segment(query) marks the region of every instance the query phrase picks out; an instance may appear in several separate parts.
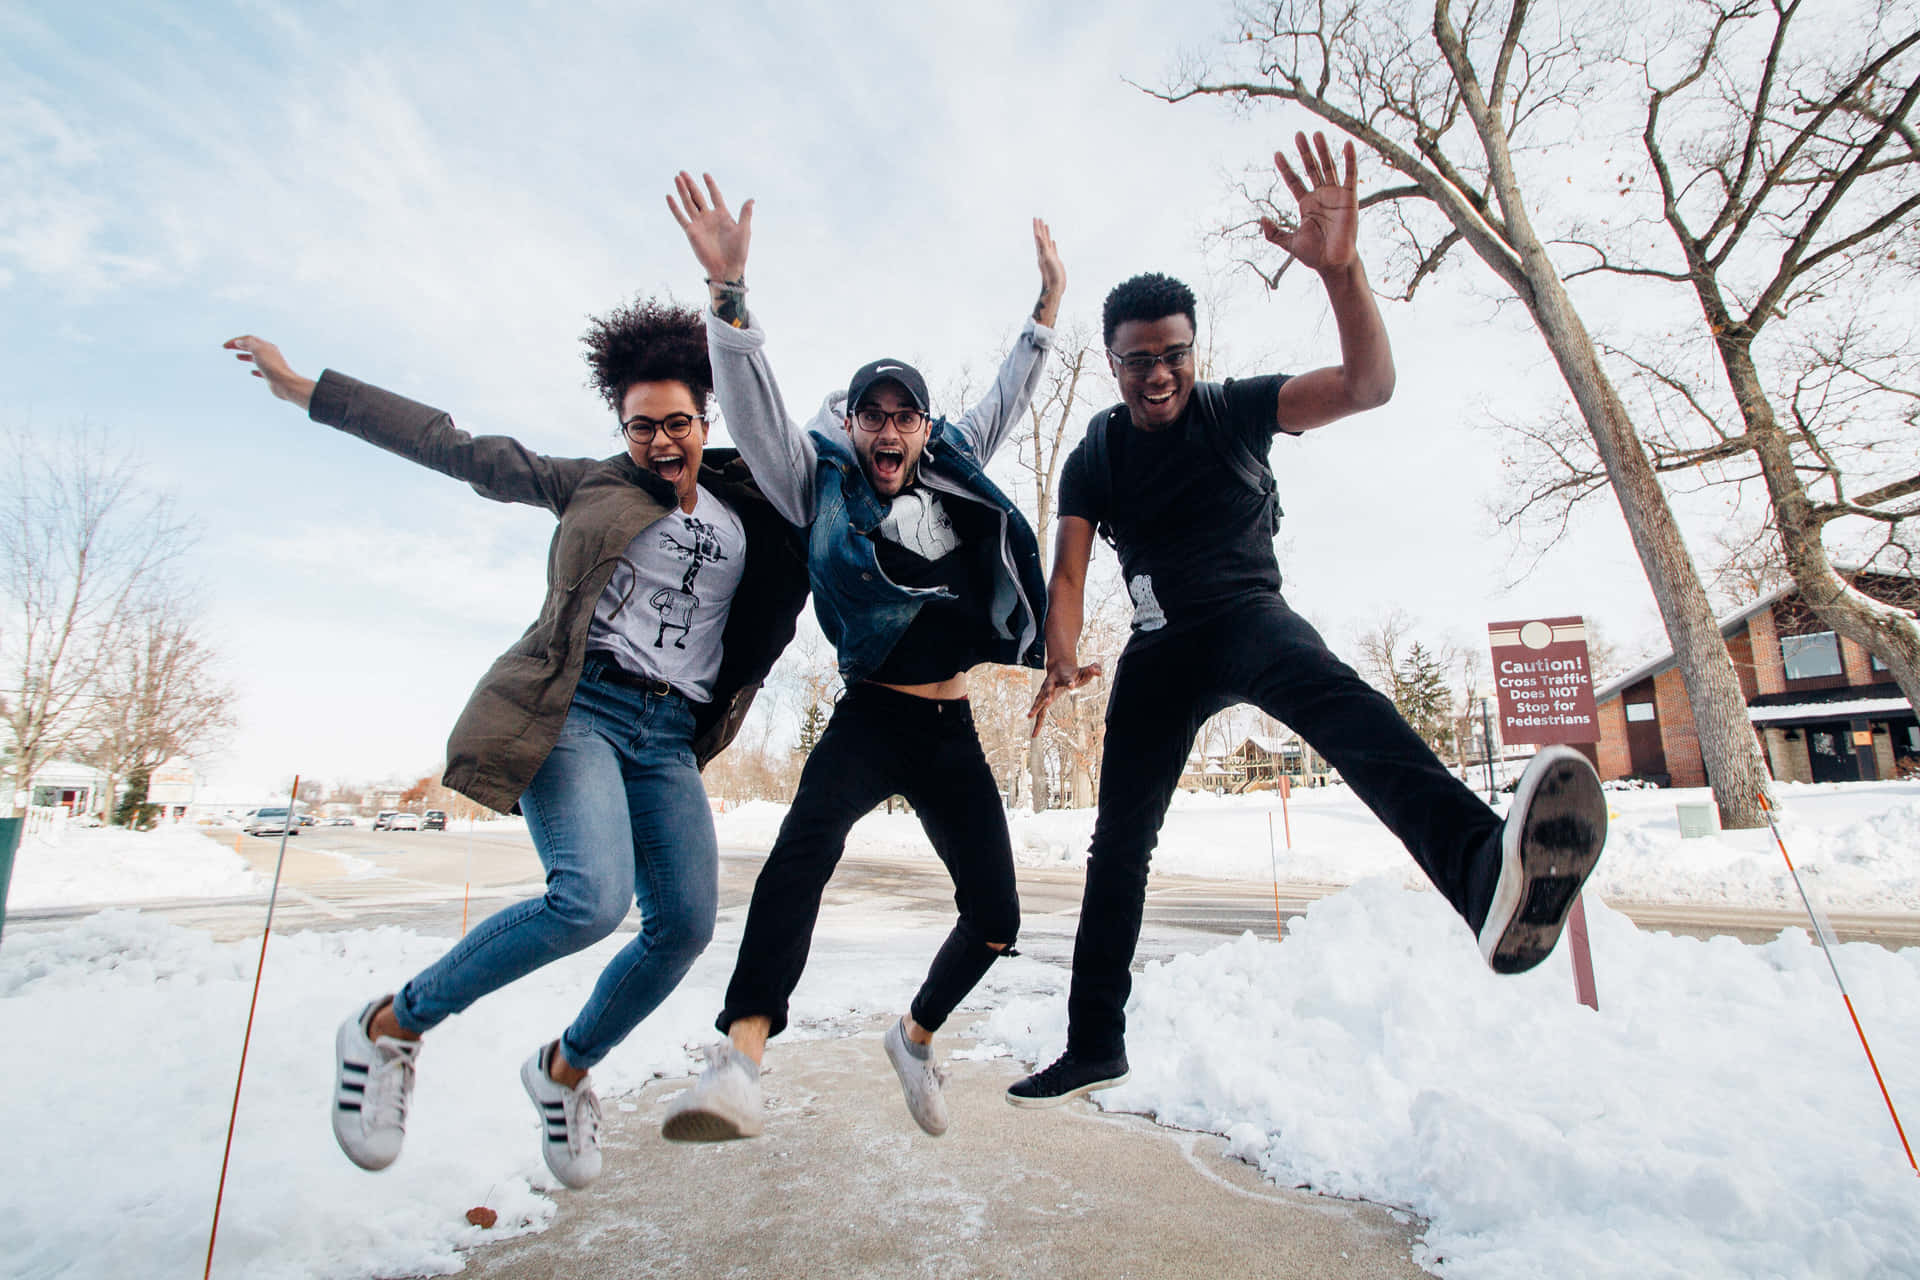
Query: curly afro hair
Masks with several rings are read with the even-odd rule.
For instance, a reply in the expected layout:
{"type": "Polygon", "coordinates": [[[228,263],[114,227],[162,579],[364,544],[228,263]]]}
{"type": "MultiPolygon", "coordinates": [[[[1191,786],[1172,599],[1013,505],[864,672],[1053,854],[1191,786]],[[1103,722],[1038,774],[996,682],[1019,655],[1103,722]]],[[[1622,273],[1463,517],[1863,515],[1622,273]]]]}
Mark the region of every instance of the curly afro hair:
{"type": "Polygon", "coordinates": [[[639,298],[603,316],[590,318],[589,328],[582,338],[591,372],[589,383],[619,415],[627,389],[637,382],[676,381],[687,386],[703,413],[708,408],[713,382],[703,319],[697,310],[655,299],[639,298]]]}
{"type": "Polygon", "coordinates": [[[1115,286],[1106,297],[1103,308],[1103,340],[1110,348],[1119,325],[1128,321],[1152,321],[1175,315],[1184,315],[1197,332],[1196,304],[1195,295],[1184,283],[1160,273],[1144,273],[1133,277],[1115,286]]]}

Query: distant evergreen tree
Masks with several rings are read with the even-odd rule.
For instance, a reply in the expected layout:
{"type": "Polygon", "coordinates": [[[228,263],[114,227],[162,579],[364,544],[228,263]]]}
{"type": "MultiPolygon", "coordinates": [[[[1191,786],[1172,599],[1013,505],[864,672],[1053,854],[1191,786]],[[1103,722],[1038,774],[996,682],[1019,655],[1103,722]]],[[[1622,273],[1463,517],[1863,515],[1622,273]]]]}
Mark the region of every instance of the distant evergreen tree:
{"type": "Polygon", "coordinates": [[[1414,642],[1395,674],[1395,702],[1400,713],[1417,734],[1438,752],[1444,749],[1450,735],[1452,715],[1452,696],[1443,670],[1437,658],[1419,642],[1414,642]]]}
{"type": "Polygon", "coordinates": [[[826,726],[828,718],[818,701],[809,704],[800,729],[798,748],[802,754],[809,754],[817,744],[826,726]]]}

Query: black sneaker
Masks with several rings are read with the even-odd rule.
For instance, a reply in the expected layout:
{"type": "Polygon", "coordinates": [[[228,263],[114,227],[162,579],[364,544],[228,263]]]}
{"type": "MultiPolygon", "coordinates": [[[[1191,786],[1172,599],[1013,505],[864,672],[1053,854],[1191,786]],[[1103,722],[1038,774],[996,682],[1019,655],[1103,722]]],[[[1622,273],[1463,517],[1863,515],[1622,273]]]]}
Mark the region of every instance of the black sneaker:
{"type": "Polygon", "coordinates": [[[1050,1066],[1016,1082],[1006,1092],[1007,1101],[1014,1106],[1026,1108],[1043,1108],[1057,1106],[1088,1093],[1121,1085],[1129,1079],[1129,1067],[1124,1053],[1110,1059],[1088,1060],[1068,1051],[1050,1066]]]}
{"type": "Polygon", "coordinates": [[[1600,856],[1607,833],[1607,804],[1596,773],[1584,754],[1565,746],[1548,746],[1537,753],[1520,780],[1500,837],[1501,867],[1478,943],[1484,958],[1495,973],[1514,974],[1529,970],[1545,959],[1557,943],[1573,905],[1600,856]]]}

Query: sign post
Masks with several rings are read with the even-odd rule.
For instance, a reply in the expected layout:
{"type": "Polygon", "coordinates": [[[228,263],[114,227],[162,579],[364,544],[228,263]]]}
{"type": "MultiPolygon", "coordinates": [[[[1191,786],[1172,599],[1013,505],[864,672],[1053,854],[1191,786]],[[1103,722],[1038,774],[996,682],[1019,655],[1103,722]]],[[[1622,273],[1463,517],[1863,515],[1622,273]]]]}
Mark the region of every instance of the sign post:
{"type": "MultiPolygon", "coordinates": [[[[1584,620],[1578,616],[1489,623],[1495,686],[1499,703],[1500,735],[1503,742],[1541,745],[1564,744],[1597,744],[1600,738],[1584,620]]],[[[1569,915],[1567,932],[1578,1000],[1597,1012],[1597,996],[1582,898],[1576,897],[1569,915]]]]}

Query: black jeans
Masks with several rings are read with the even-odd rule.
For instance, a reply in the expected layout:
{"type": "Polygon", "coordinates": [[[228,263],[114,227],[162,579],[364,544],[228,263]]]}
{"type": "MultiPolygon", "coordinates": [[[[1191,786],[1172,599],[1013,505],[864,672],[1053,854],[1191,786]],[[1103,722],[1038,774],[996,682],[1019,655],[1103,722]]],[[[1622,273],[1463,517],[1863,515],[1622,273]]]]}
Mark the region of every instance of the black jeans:
{"type": "Polygon", "coordinates": [[[998,787],[979,745],[968,701],[924,699],[871,684],[856,684],[842,697],[803,770],[795,799],[755,885],[741,947],[717,1026],[724,1033],[739,1017],[768,1016],[775,1036],[787,1025],[789,1000],[806,963],[823,893],[853,824],[891,794],[907,798],[953,880],[959,917],[909,1010],[918,1025],[935,1031],[1017,936],[1020,917],[1009,836],[998,787]]]}
{"type": "Polygon", "coordinates": [[[1331,652],[1314,629],[1276,594],[1253,597],[1190,631],[1149,645],[1130,644],[1117,665],[1108,709],[1095,825],[1075,946],[1069,1008],[1069,1050],[1100,1060],[1123,1052],[1131,963],[1140,930],[1150,854],[1199,727],[1209,716],[1237,702],[1249,702],[1290,726],[1317,751],[1407,848],[1435,885],[1478,932],[1498,873],[1499,817],[1443,765],[1386,698],[1331,652]]]}

